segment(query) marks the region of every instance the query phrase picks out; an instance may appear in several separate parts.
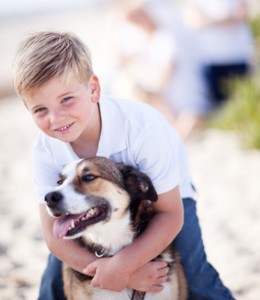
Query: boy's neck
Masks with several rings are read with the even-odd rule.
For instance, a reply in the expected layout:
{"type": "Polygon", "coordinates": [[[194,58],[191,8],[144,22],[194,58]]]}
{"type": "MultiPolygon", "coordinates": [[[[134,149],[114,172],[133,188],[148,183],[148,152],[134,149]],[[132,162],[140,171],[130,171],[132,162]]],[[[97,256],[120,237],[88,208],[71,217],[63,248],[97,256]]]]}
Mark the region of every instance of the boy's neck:
{"type": "Polygon", "coordinates": [[[98,148],[98,142],[97,144],[91,143],[88,145],[87,143],[83,146],[79,144],[73,144],[71,143],[73,150],[77,155],[80,158],[91,158],[96,156],[98,148]]]}

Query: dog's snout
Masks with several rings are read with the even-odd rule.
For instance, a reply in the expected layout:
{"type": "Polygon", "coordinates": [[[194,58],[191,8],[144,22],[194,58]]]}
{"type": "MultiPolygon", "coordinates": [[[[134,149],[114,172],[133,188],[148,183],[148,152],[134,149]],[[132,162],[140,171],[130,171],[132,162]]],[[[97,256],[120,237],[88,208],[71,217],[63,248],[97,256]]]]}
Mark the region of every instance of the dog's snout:
{"type": "Polygon", "coordinates": [[[63,195],[59,192],[52,192],[48,193],[45,197],[45,200],[47,204],[49,207],[53,207],[59,203],[63,198],[63,195]]]}

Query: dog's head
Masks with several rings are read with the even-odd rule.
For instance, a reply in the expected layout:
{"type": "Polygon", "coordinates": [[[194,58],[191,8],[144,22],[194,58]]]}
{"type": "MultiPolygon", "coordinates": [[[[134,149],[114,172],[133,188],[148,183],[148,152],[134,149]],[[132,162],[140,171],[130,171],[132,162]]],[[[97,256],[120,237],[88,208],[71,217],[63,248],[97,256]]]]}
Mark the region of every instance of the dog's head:
{"type": "Polygon", "coordinates": [[[132,212],[136,210],[143,200],[157,201],[157,195],[150,179],[146,175],[131,167],[120,164],[103,157],[95,157],[90,159],[84,159],[67,165],[63,170],[57,182],[59,184],[53,191],[48,193],[45,198],[49,214],[56,218],[54,225],[54,232],[57,237],[62,238],[74,238],[78,237],[91,226],[110,221],[112,219],[119,219],[128,212],[131,206],[132,212]]]}

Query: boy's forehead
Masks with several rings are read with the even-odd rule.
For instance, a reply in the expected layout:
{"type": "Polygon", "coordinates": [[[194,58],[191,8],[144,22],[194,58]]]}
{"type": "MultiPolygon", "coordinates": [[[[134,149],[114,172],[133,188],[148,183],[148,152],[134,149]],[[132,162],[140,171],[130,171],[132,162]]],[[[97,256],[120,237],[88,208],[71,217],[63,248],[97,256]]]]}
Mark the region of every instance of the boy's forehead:
{"type": "Polygon", "coordinates": [[[43,92],[53,87],[53,92],[57,92],[58,95],[59,91],[60,90],[69,89],[76,85],[80,84],[84,81],[75,75],[73,71],[69,71],[59,75],[51,78],[46,81],[41,83],[34,87],[33,87],[28,91],[24,91],[22,96],[25,98],[28,97],[34,97],[34,96],[43,92]]]}
{"type": "Polygon", "coordinates": [[[75,77],[71,76],[69,77],[55,77],[50,79],[44,83],[39,86],[35,88],[25,95],[25,97],[30,98],[36,98],[39,96],[44,96],[47,94],[51,93],[51,95],[55,96],[59,96],[70,91],[72,91],[77,88],[80,83],[75,77]]]}

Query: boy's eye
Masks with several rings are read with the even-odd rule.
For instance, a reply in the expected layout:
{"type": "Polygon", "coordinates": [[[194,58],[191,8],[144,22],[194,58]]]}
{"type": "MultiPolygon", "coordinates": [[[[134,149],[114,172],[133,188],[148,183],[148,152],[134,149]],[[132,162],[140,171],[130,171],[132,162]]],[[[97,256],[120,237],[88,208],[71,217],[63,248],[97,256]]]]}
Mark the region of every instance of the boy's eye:
{"type": "Polygon", "coordinates": [[[34,114],[40,113],[45,111],[47,109],[45,107],[42,107],[38,108],[34,110],[34,114]]]}
{"type": "Polygon", "coordinates": [[[63,100],[63,102],[67,102],[73,97],[64,97],[63,100]]]}

